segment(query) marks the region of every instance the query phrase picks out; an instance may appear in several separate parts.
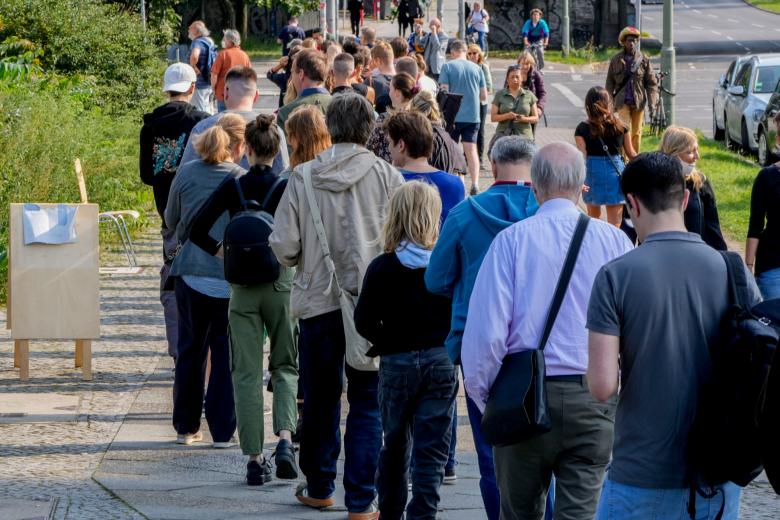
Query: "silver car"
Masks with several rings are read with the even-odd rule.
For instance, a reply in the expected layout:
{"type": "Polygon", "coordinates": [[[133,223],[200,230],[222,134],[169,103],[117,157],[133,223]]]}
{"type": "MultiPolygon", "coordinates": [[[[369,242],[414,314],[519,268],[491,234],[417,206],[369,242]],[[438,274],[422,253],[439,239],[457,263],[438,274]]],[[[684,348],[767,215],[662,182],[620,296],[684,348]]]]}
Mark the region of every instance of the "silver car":
{"type": "Polygon", "coordinates": [[[749,57],[739,57],[731,61],[725,74],[721,75],[719,80],[713,92],[712,111],[712,133],[715,140],[722,140],[724,137],[724,127],[725,101],[728,93],[727,89],[733,85],[737,70],[743,62],[750,59],[749,57]]]}
{"type": "Polygon", "coordinates": [[[758,124],[763,114],[768,102],[780,78],[780,55],[776,54],[768,55],[751,55],[736,61],[733,80],[727,88],[723,105],[723,136],[726,146],[732,148],[741,147],[745,152],[752,153],[758,150],[758,124]]]}

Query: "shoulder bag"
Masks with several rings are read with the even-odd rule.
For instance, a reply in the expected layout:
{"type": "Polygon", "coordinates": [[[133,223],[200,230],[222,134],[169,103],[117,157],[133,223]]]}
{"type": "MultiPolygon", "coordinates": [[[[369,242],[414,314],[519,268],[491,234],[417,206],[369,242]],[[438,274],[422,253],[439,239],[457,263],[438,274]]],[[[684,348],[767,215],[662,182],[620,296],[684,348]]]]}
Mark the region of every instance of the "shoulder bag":
{"type": "Polygon", "coordinates": [[[543,352],[548,340],[561,305],[565,296],[590,218],[581,213],[571,241],[563,267],[550,305],[538,348],[510,354],[504,357],[501,368],[491,387],[481,424],[482,432],[487,443],[494,446],[507,446],[519,443],[551,431],[551,422],[547,407],[547,397],[545,383],[546,370],[543,352]]]}
{"type": "Polygon", "coordinates": [[[311,177],[311,163],[304,163],[302,173],[306,196],[316,232],[321,248],[325,265],[330,275],[330,282],[324,294],[330,293],[332,282],[335,282],[342,317],[345,339],[346,363],[354,369],[362,371],[379,371],[379,357],[370,357],[366,354],[371,347],[370,343],[357,332],[354,323],[354,313],[357,297],[352,295],[341,287],[330,251],[319,206],[316,199],[311,177]]]}

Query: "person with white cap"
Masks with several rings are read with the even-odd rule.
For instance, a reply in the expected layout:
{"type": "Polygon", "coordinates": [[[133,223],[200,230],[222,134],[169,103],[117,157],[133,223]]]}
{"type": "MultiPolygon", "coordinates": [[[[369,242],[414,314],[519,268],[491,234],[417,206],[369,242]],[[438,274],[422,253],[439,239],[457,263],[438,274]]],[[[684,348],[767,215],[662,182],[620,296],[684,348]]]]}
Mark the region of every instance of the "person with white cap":
{"type": "Polygon", "coordinates": [[[210,115],[195,108],[190,102],[195,88],[196,74],[192,67],[185,63],[174,63],[167,68],[164,75],[163,90],[168,96],[168,101],[143,117],[144,123],[140,133],[140,177],[144,183],[153,187],[156,208],[163,221],[161,232],[163,239],[163,254],[164,262],[161,272],[161,301],[164,311],[169,355],[176,360],[177,356],[176,346],[178,342],[176,301],[173,290],[165,290],[171,264],[168,260],[176,246],[175,230],[165,227],[164,214],[171,184],[180,162],[191,132],[194,126],[210,115]]]}

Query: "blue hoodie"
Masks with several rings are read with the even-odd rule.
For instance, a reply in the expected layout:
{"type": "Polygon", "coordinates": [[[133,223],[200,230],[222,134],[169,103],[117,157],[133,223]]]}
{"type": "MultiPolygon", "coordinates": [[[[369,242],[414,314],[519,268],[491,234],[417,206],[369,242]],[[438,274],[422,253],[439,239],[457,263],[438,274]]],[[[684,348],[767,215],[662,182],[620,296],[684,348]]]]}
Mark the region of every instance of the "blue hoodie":
{"type": "Polygon", "coordinates": [[[450,297],[453,301],[451,330],[445,343],[449,356],[455,364],[460,362],[461,343],[471,294],[480,267],[495,236],[501,231],[513,224],[535,214],[538,206],[531,187],[526,185],[499,184],[484,192],[461,202],[450,211],[433,252],[425,276],[426,286],[430,292],[450,297]]]}

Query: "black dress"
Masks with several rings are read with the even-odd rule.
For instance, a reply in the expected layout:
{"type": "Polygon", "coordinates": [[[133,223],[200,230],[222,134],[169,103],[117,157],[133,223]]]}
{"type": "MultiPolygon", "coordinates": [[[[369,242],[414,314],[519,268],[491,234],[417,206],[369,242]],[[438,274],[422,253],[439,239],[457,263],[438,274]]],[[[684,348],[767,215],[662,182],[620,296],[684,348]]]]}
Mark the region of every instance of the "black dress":
{"type": "Polygon", "coordinates": [[[692,182],[686,182],[686,188],[690,191],[689,202],[684,214],[685,225],[687,230],[700,235],[704,241],[714,249],[726,251],[727,247],[721,232],[714,192],[709,181],[705,179],[700,190],[695,190],[692,182]]]}

